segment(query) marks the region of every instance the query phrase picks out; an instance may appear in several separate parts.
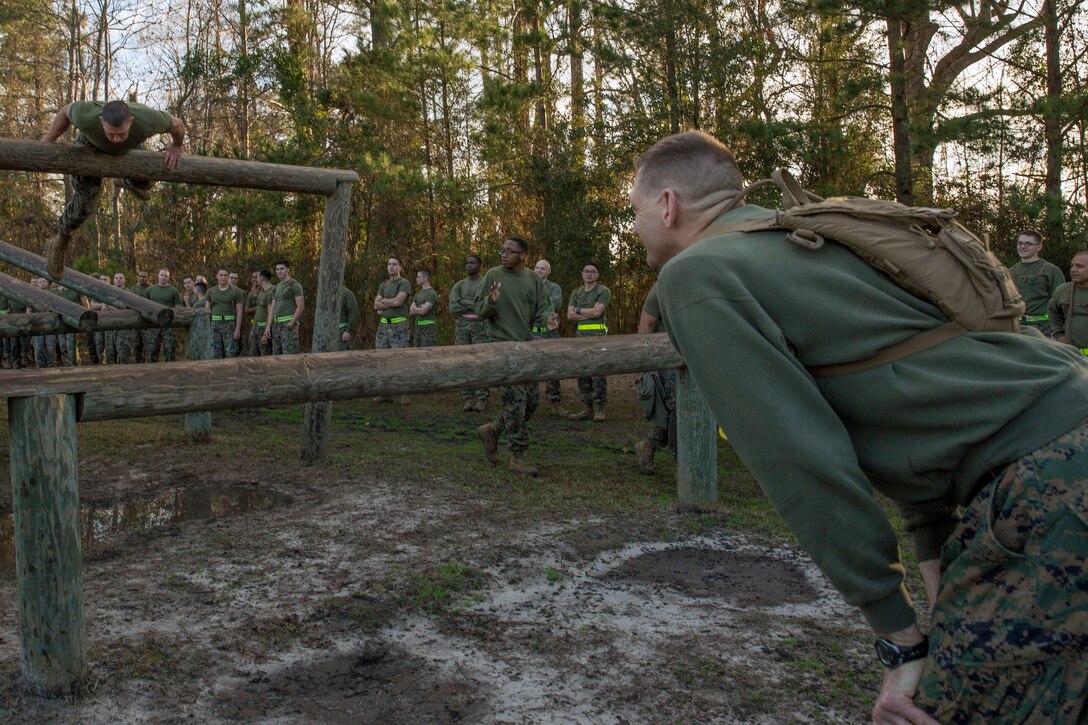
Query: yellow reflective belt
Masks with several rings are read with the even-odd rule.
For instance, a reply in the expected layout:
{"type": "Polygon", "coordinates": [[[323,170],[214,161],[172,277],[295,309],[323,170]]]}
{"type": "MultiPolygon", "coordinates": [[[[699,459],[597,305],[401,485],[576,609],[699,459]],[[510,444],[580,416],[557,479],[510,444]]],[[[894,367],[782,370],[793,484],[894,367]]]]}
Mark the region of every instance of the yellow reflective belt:
{"type": "Polygon", "coordinates": [[[584,324],[579,324],[577,328],[579,331],[588,330],[603,330],[607,331],[607,327],[606,324],[600,323],[588,323],[584,324]]]}
{"type": "Polygon", "coordinates": [[[1080,351],[1082,355],[1084,355],[1088,356],[1088,348],[1079,348],[1079,352],[1080,351]]]}
{"type": "Polygon", "coordinates": [[[416,320],[416,327],[420,326],[431,325],[435,324],[437,322],[434,320],[416,320]]]}
{"type": "Polygon", "coordinates": [[[268,324],[267,323],[263,321],[254,321],[254,325],[257,327],[264,327],[268,324]]]}
{"type": "Polygon", "coordinates": [[[212,315],[211,318],[212,321],[235,321],[237,318],[233,315],[212,315]]]}
{"type": "Polygon", "coordinates": [[[343,322],[341,323],[339,323],[339,329],[343,329],[347,328],[348,324],[349,323],[343,322]]]}
{"type": "Polygon", "coordinates": [[[548,327],[543,327],[534,326],[530,329],[534,333],[542,333],[548,331],[548,327]]]}
{"type": "Polygon", "coordinates": [[[0,310],[0,315],[4,315],[9,314],[9,311],[7,310],[0,310]]]}
{"type": "Polygon", "coordinates": [[[293,318],[293,314],[289,315],[275,317],[274,321],[277,323],[284,323],[292,321],[293,318]]]}
{"type": "Polygon", "coordinates": [[[1032,323],[1046,321],[1049,319],[1048,314],[1043,314],[1039,315],[1021,315],[1020,321],[1024,323],[1032,323]]]}
{"type": "Polygon", "coordinates": [[[406,317],[396,317],[392,318],[382,317],[380,319],[380,324],[395,324],[407,321],[408,318],[406,317]]]}

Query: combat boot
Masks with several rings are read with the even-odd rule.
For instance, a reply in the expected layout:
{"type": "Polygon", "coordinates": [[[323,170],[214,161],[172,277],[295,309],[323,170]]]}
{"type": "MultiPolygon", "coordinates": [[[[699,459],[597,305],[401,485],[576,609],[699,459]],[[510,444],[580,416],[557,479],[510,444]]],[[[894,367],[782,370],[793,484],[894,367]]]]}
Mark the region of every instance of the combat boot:
{"type": "Polygon", "coordinates": [[[46,247],[47,270],[54,281],[58,281],[63,278],[65,271],[65,259],[67,250],[70,240],[70,232],[59,231],[47,244],[46,247]]]}
{"type": "Polygon", "coordinates": [[[531,465],[525,461],[523,452],[520,451],[516,452],[512,452],[508,469],[514,472],[536,477],[539,473],[537,468],[531,465]]]}
{"type": "Polygon", "coordinates": [[[485,456],[492,465],[498,464],[498,439],[499,433],[494,423],[487,423],[478,427],[478,434],[483,443],[485,456]]]}
{"type": "Polygon", "coordinates": [[[605,407],[603,403],[593,403],[593,416],[592,418],[593,422],[602,422],[606,421],[605,407]]]}
{"type": "Polygon", "coordinates": [[[583,406],[582,410],[577,412],[571,413],[567,416],[569,420],[576,421],[588,420],[594,416],[594,409],[588,404],[583,406]]]}
{"type": "Polygon", "coordinates": [[[651,475],[654,473],[654,458],[657,447],[653,442],[648,439],[643,439],[636,444],[635,449],[638,459],[638,464],[639,472],[644,474],[651,475]]]}

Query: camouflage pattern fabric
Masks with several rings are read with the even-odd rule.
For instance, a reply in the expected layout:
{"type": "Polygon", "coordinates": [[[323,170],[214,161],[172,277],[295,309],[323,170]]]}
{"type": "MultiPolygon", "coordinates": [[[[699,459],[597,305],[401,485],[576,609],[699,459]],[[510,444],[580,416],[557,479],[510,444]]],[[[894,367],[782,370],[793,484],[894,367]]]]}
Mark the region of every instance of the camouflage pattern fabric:
{"type": "Polygon", "coordinates": [[[287,354],[296,354],[300,353],[298,328],[289,328],[287,323],[272,322],[272,327],[271,344],[272,354],[276,355],[287,354]]]}
{"type": "Polygon", "coordinates": [[[379,322],[375,340],[375,349],[399,349],[409,347],[409,325],[407,321],[404,322],[383,324],[379,322]]]}
{"type": "Polygon", "coordinates": [[[436,346],[438,344],[437,335],[437,324],[430,324],[432,325],[416,326],[415,333],[414,346],[420,348],[436,346]]]}
{"type": "Polygon", "coordinates": [[[31,336],[31,345],[33,350],[34,364],[36,368],[41,369],[47,367],[56,367],[58,359],[58,352],[56,336],[50,335],[46,336],[31,336]]]}
{"type": "Polygon", "coordinates": [[[3,369],[23,369],[23,363],[22,338],[14,337],[16,338],[4,338],[2,341],[2,365],[3,369]]]}
{"type": "Polygon", "coordinates": [[[103,364],[107,362],[106,357],[106,333],[103,331],[97,331],[92,333],[93,343],[97,359],[95,360],[96,364],[103,364]]]}
{"type": "Polygon", "coordinates": [[[210,322],[211,342],[211,359],[236,358],[239,353],[239,341],[233,337],[236,324],[236,320],[220,320],[210,322]]]}
{"type": "Polygon", "coordinates": [[[97,335],[100,333],[88,332],[84,334],[84,346],[87,351],[87,357],[92,365],[97,365],[101,363],[101,358],[100,349],[97,342],[97,335]]]}
{"type": "MultiPolygon", "coordinates": [[[[607,377],[587,377],[576,379],[583,404],[589,408],[595,403],[603,404],[607,403],[607,377]]],[[[607,330],[586,330],[576,332],[576,337],[593,337],[607,335],[607,330]]]]}
{"type": "MultiPolygon", "coordinates": [[[[561,388],[559,380],[549,380],[546,384],[546,388],[545,393],[546,399],[552,402],[560,402],[561,398],[561,388]]],[[[559,330],[550,330],[536,331],[534,328],[533,337],[534,340],[546,339],[557,339],[561,336],[559,330]]]]}
{"type": "MultiPolygon", "coordinates": [[[[455,321],[455,345],[480,344],[489,342],[486,320],[472,319],[467,319],[458,316],[455,321]]],[[[490,392],[488,388],[480,388],[473,390],[461,390],[461,396],[463,400],[471,400],[488,401],[490,397],[490,392]]]]}
{"type": "Polygon", "coordinates": [[[515,453],[527,450],[529,443],[528,423],[539,406],[538,384],[532,383],[518,385],[504,386],[501,391],[501,410],[495,424],[499,433],[506,432],[510,451],[515,453]]]}
{"type": "Polygon", "coordinates": [[[165,329],[156,328],[143,331],[144,350],[148,362],[158,362],[160,343],[163,351],[163,358],[165,362],[172,362],[176,360],[177,334],[175,329],[169,328],[165,329]]]}
{"type": "Polygon", "coordinates": [[[64,366],[76,366],[77,362],[77,346],[75,333],[68,333],[55,336],[60,349],[60,358],[64,366]]]}
{"type": "Polygon", "coordinates": [[[263,343],[263,334],[268,328],[264,326],[259,327],[255,324],[251,329],[249,339],[248,350],[250,357],[267,356],[272,354],[272,345],[271,340],[266,344],[263,343]]]}
{"type": "Polygon", "coordinates": [[[132,364],[134,356],[134,351],[132,343],[134,331],[121,330],[105,331],[105,358],[107,364],[132,364]]]}
{"type": "Polygon", "coordinates": [[[960,524],[943,549],[941,586],[932,616],[930,653],[915,701],[941,723],[1076,723],[1088,720],[1088,577],[1084,563],[1088,555],[1088,425],[1086,421],[1064,436],[1009,465],[996,480],[984,487],[969,505],[960,524]]]}
{"type": "MultiPolygon", "coordinates": [[[[72,188],[72,196],[67,203],[58,222],[58,230],[70,234],[96,213],[101,193],[102,179],[98,177],[88,176],[71,176],[72,188]]],[[[144,180],[124,179],[129,185],[146,190],[151,188],[151,182],[144,180]]],[[[89,139],[81,132],[77,132],[76,143],[83,145],[91,145],[89,139]]]]}
{"type": "Polygon", "coordinates": [[[654,373],[659,379],[665,392],[665,406],[667,413],[667,428],[659,428],[655,425],[647,437],[657,448],[666,449],[675,458],[677,454],[676,399],[676,392],[677,370],[671,369],[658,371],[654,373]]]}

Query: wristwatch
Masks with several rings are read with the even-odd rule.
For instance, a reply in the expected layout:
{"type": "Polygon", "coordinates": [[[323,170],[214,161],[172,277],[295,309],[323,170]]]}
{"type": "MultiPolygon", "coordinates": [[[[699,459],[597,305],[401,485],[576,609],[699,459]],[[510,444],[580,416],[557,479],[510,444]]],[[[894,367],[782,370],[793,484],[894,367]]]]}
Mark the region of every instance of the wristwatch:
{"type": "Polygon", "coordinates": [[[911,661],[925,658],[929,651],[929,639],[926,635],[921,643],[908,647],[897,645],[886,639],[876,639],[875,647],[881,663],[888,668],[894,668],[911,661]]]}

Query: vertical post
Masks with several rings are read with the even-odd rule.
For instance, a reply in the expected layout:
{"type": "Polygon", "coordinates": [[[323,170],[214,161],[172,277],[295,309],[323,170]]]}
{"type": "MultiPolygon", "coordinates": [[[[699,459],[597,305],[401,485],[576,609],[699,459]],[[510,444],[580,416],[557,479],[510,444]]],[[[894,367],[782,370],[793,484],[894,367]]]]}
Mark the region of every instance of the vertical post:
{"type": "Polygon", "coordinates": [[[717,497],[716,443],[717,425],[702,395],[685,367],[678,371],[676,396],[677,416],[677,478],[679,506],[681,510],[703,511],[713,508],[717,497]]]}
{"type": "Polygon", "coordinates": [[[76,693],[88,674],[83,608],[83,590],[81,557],[75,396],[61,394],[8,399],[8,409],[18,595],[18,613],[23,675],[31,690],[39,695],[56,696],[76,693]]]}
{"type": "MultiPolygon", "coordinates": [[[[325,206],[318,288],[316,297],[314,327],[310,352],[328,352],[336,350],[340,302],[340,293],[343,282],[344,261],[351,197],[351,182],[342,181],[337,183],[336,191],[327,198],[325,206]]],[[[302,461],[309,464],[315,463],[323,458],[331,415],[331,402],[308,403],[305,408],[301,455],[302,461]]]]}
{"type": "MultiPolygon", "coordinates": [[[[211,358],[210,312],[208,308],[194,310],[189,330],[187,354],[189,360],[206,360],[211,358]]],[[[185,414],[186,436],[189,444],[193,445],[210,442],[211,438],[212,420],[210,411],[185,414]]]]}

